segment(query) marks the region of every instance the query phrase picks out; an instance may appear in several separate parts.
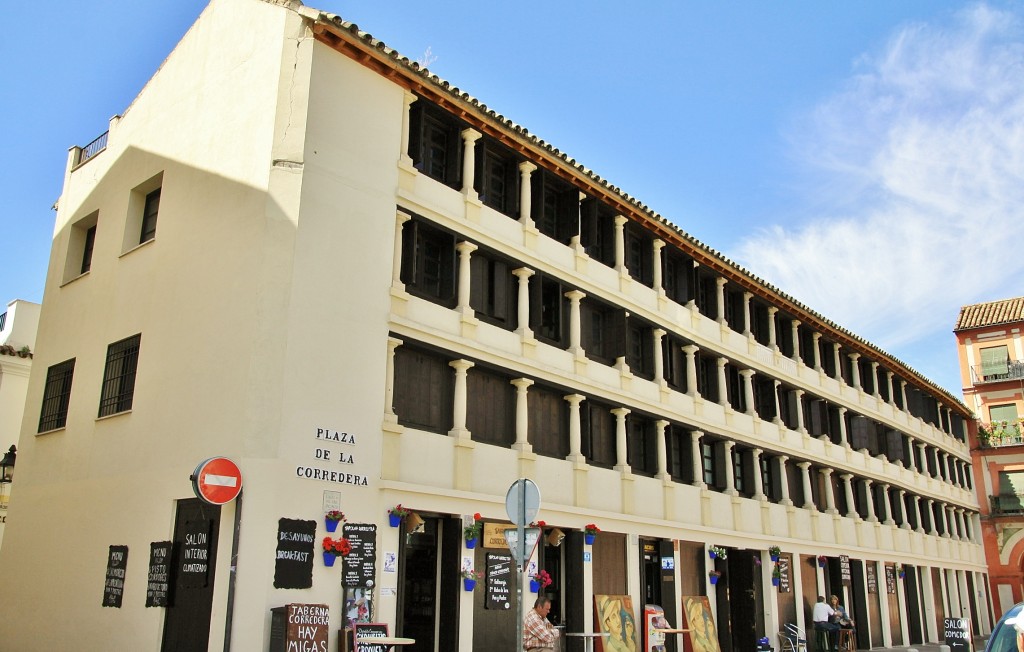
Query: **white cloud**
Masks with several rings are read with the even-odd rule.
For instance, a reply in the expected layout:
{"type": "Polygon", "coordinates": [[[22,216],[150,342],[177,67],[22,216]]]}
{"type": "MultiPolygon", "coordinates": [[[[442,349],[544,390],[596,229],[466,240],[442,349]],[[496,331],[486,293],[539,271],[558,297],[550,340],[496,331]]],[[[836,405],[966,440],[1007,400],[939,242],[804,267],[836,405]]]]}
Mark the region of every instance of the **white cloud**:
{"type": "Polygon", "coordinates": [[[918,24],[903,27],[880,53],[864,56],[842,90],[815,108],[792,137],[814,180],[815,215],[797,226],[773,226],[746,237],[734,252],[739,261],[819,312],[887,349],[942,332],[947,339],[960,305],[1024,294],[1024,42],[1020,16],[978,4],[949,17],[948,25],[918,24]]]}

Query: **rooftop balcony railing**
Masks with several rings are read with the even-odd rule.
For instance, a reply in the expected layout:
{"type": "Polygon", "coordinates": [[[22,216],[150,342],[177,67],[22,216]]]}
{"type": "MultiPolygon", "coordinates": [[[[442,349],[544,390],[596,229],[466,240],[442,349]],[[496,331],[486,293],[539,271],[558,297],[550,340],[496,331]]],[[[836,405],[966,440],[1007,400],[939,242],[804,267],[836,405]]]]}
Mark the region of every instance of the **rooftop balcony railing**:
{"type": "Polygon", "coordinates": [[[1024,515],[1024,494],[1000,494],[991,496],[990,495],[991,515],[1024,515]]]}
{"type": "Polygon", "coordinates": [[[1008,360],[1005,365],[982,365],[980,364],[971,366],[972,377],[974,384],[978,384],[1011,380],[1024,380],[1024,361],[1012,361],[1008,360]]]}
{"type": "Polygon", "coordinates": [[[90,159],[101,152],[106,148],[109,131],[102,134],[89,144],[81,148],[76,165],[82,165],[90,159]]]}
{"type": "Polygon", "coordinates": [[[5,325],[7,314],[5,311],[4,313],[0,314],[0,331],[3,331],[5,325]]]}

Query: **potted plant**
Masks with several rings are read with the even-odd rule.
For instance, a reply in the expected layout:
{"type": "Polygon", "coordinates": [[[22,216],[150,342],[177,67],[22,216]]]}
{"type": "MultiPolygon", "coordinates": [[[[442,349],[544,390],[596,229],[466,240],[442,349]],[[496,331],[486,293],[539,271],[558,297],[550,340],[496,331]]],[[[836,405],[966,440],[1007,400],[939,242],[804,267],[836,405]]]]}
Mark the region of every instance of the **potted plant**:
{"type": "Polygon", "coordinates": [[[351,544],[347,539],[343,538],[332,539],[331,537],[325,537],[322,542],[324,565],[331,568],[334,564],[337,556],[343,556],[351,553],[351,544]]]}
{"type": "Polygon", "coordinates": [[[906,571],[901,563],[897,563],[895,568],[897,575],[900,579],[904,579],[906,571]]]}
{"type": "Polygon", "coordinates": [[[463,580],[464,590],[469,592],[473,591],[478,580],[482,579],[483,575],[482,572],[478,572],[472,569],[466,569],[461,572],[463,580]]]}
{"type": "Polygon", "coordinates": [[[771,561],[776,562],[778,561],[781,555],[781,550],[780,546],[771,546],[768,550],[771,561]]]}
{"type": "Polygon", "coordinates": [[[586,545],[593,545],[596,535],[596,534],[600,532],[600,528],[593,523],[589,523],[584,526],[585,541],[586,545]]]}
{"type": "Polygon", "coordinates": [[[712,570],[708,572],[709,579],[712,585],[717,584],[721,575],[721,572],[712,570]]]}
{"type": "Polygon", "coordinates": [[[721,558],[723,560],[727,558],[727,549],[719,546],[711,545],[708,550],[709,557],[712,559],[721,558]]]}
{"type": "Polygon", "coordinates": [[[817,557],[817,560],[819,567],[824,568],[826,567],[828,559],[825,555],[821,555],[817,557]]]}
{"type": "Polygon", "coordinates": [[[482,533],[483,523],[481,513],[475,513],[473,517],[474,521],[473,524],[464,528],[464,536],[467,550],[475,548],[478,539],[482,533]]]}
{"type": "Polygon", "coordinates": [[[540,570],[535,574],[530,577],[530,591],[537,594],[541,589],[545,588],[551,584],[552,580],[549,573],[545,570],[540,570]]]}
{"type": "Polygon", "coordinates": [[[390,527],[398,527],[404,518],[409,515],[410,511],[409,509],[405,508],[400,503],[388,510],[389,520],[390,527]]]}
{"type": "Polygon", "coordinates": [[[331,533],[335,532],[338,526],[339,522],[342,522],[346,521],[344,513],[338,510],[330,510],[325,515],[325,524],[327,532],[331,533]]]}
{"type": "Polygon", "coordinates": [[[781,581],[781,573],[779,565],[776,563],[773,568],[771,581],[773,586],[779,586],[781,581]]]}

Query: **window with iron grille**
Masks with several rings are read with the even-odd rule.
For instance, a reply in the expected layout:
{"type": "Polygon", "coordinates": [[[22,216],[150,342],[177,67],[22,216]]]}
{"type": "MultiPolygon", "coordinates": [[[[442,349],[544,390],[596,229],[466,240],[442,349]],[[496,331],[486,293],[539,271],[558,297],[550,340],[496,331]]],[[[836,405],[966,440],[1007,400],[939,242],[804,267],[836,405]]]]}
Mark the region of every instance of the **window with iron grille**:
{"type": "Polygon", "coordinates": [[[139,334],[109,345],[107,354],[98,417],[129,411],[132,407],[141,334],[139,334]]]}
{"type": "Polygon", "coordinates": [[[47,372],[38,431],[40,433],[65,427],[67,416],[75,362],[74,358],[50,367],[47,372]]]}

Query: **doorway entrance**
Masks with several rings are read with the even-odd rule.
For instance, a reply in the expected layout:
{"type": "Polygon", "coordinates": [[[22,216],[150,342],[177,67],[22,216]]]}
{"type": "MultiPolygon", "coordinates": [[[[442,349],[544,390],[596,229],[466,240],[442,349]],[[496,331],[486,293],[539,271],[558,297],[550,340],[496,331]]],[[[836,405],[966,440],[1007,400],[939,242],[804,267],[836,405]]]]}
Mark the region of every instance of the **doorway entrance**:
{"type": "Polygon", "coordinates": [[[193,498],[178,501],[172,543],[172,566],[175,570],[172,590],[165,616],[161,651],[166,652],[199,651],[208,649],[219,528],[221,508],[193,498]]]}
{"type": "MultiPolygon", "coordinates": [[[[661,606],[664,610],[668,621],[675,626],[682,626],[674,622],[675,606],[677,593],[675,585],[675,555],[672,541],[656,539],[640,539],[641,554],[640,559],[641,566],[640,571],[642,604],[636,605],[640,618],[644,618],[644,607],[649,604],[661,606]]],[[[676,636],[667,636],[665,648],[668,652],[677,652],[676,636]]]]}

